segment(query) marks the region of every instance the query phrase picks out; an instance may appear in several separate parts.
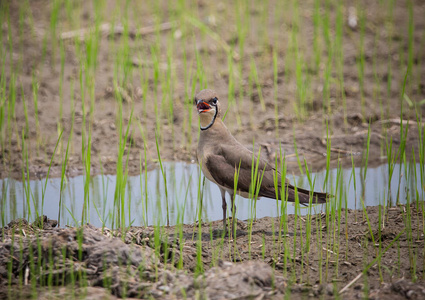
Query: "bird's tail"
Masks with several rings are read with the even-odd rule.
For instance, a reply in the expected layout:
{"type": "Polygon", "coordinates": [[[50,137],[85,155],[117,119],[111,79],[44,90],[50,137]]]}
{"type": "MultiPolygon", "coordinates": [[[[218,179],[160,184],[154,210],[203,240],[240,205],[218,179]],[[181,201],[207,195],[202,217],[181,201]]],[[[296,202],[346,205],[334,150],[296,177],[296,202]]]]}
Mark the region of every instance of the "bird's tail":
{"type": "MultiPolygon", "coordinates": [[[[299,203],[305,205],[310,203],[310,198],[312,204],[319,204],[326,203],[329,198],[334,197],[331,195],[326,193],[320,192],[311,192],[308,190],[297,187],[295,192],[295,187],[288,183],[286,183],[284,192],[279,188],[279,200],[285,200],[291,202],[296,202],[296,193],[298,197],[299,203]]],[[[276,191],[273,187],[273,189],[261,189],[259,196],[262,196],[276,199],[276,191]]]]}
{"type": "MultiPolygon", "coordinates": [[[[297,192],[300,205],[301,204],[309,204],[310,202],[310,197],[311,199],[311,203],[314,204],[319,204],[326,203],[328,199],[332,197],[332,195],[326,193],[320,192],[311,192],[307,190],[300,188],[297,187],[297,192]]],[[[295,202],[296,196],[295,187],[291,186],[293,185],[288,185],[287,190],[287,201],[294,202],[295,202]]]]}

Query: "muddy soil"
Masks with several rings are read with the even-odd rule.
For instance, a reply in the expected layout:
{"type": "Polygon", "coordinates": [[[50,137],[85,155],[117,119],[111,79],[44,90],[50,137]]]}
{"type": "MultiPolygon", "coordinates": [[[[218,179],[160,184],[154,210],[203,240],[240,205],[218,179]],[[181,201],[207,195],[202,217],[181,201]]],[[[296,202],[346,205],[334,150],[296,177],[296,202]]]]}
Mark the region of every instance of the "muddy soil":
{"type": "MultiPolygon", "coordinates": [[[[0,299],[36,297],[58,298],[79,296],[91,299],[110,299],[126,297],[165,299],[195,298],[218,299],[281,299],[286,295],[293,299],[317,298],[332,299],[339,296],[345,299],[425,299],[424,250],[425,246],[422,228],[423,210],[412,205],[390,208],[381,232],[375,222],[371,224],[372,237],[363,211],[342,210],[339,229],[326,228],[324,215],[312,215],[311,237],[306,236],[305,220],[290,215],[284,225],[287,229],[286,233],[279,231],[279,218],[263,218],[255,221],[250,235],[247,222],[238,220],[236,238],[223,236],[222,223],[184,225],[180,231],[176,228],[132,227],[124,233],[85,225],[79,228],[56,228],[57,222],[44,217],[31,225],[24,219],[15,220],[2,230],[0,249],[0,299]],[[412,210],[411,234],[406,231],[408,209],[412,210]],[[40,264],[40,272],[31,273],[31,264],[40,264]],[[360,275],[341,295],[341,290],[360,275]],[[383,253],[378,265],[379,244],[383,253]],[[310,241],[309,251],[300,251],[307,246],[310,241]],[[286,263],[284,245],[288,246],[286,263]],[[418,277],[412,278],[414,268],[418,277]],[[370,265],[366,273],[362,271],[370,265]]],[[[367,213],[370,220],[379,220],[378,207],[368,207],[367,213]]]]}
{"type": "MultiPolygon", "coordinates": [[[[315,96],[303,122],[299,122],[294,111],[294,101],[297,97],[295,73],[285,74],[285,62],[290,36],[291,20],[285,20],[283,24],[276,24],[273,16],[276,3],[270,1],[267,41],[260,44],[256,29],[263,21],[260,15],[261,7],[250,7],[251,28],[246,41],[246,54],[255,57],[260,71],[259,80],[267,109],[257,116],[249,113],[262,111],[257,95],[245,98],[250,66],[250,59],[242,60],[244,75],[242,88],[236,91],[236,97],[244,105],[230,107],[226,123],[237,139],[251,149],[254,138],[257,148],[262,144],[269,159],[273,160],[280,144],[289,157],[289,170],[298,168],[295,162],[293,143],[295,139],[299,153],[311,164],[309,169],[318,170],[324,166],[323,155],[326,151],[326,120],[329,120],[333,162],[342,157],[343,164],[351,164],[349,157],[352,153],[358,158],[364,149],[369,124],[372,130],[370,150],[371,162],[378,163],[385,152],[383,148],[385,135],[392,136],[395,148],[400,144],[400,119],[401,93],[405,72],[401,66],[399,49],[408,49],[408,10],[404,1],[396,1],[394,9],[394,25],[391,31],[383,25],[387,20],[387,12],[376,3],[367,2],[366,25],[364,40],[366,65],[363,97],[365,105],[361,105],[361,92],[359,88],[358,53],[359,30],[344,26],[343,52],[344,56],[344,88],[342,91],[335,75],[331,73],[330,106],[323,105],[323,68],[319,70],[310,87],[315,96]],[[272,50],[275,46],[278,53],[278,134],[276,134],[272,61],[272,50]],[[341,95],[345,96],[347,117],[345,121],[341,95]],[[391,87],[388,91],[387,78],[391,78],[391,87]],[[394,68],[389,74],[388,61],[394,68]],[[236,116],[239,112],[241,123],[236,122],[236,116]],[[394,47],[387,46],[389,39],[394,47]],[[373,62],[376,66],[375,70],[371,67],[373,62]]],[[[40,63],[43,57],[43,42],[50,25],[50,0],[29,1],[32,18],[23,22],[23,31],[19,31],[19,1],[9,1],[11,29],[6,23],[2,24],[3,37],[12,34],[12,54],[8,39],[3,39],[4,56],[14,58],[5,60],[5,77],[7,91],[11,82],[10,69],[15,68],[22,69],[17,77],[16,112],[8,140],[2,147],[0,177],[22,177],[23,160],[21,134],[26,125],[23,95],[27,106],[29,131],[24,135],[29,152],[29,173],[32,178],[41,178],[46,176],[58,135],[58,123],[62,123],[64,130],[62,147],[66,147],[66,142],[71,130],[72,109],[75,109],[74,137],[71,141],[67,173],[70,177],[85,172],[81,152],[83,141],[81,94],[79,87],[79,59],[75,53],[75,44],[65,41],[63,100],[63,117],[59,118],[61,60],[58,53],[47,47],[44,65],[40,63]],[[39,81],[38,110],[41,129],[37,132],[32,94],[32,79],[34,71],[39,81]],[[75,107],[71,108],[71,81],[75,84],[75,107]]],[[[166,107],[158,120],[154,114],[152,85],[150,83],[147,107],[143,107],[138,65],[134,64],[133,78],[123,88],[127,96],[123,104],[124,127],[129,120],[130,110],[134,106],[134,119],[141,120],[148,143],[146,149],[137,125],[132,126],[131,134],[132,148],[127,151],[129,174],[138,174],[140,170],[140,154],[147,150],[149,165],[157,158],[155,142],[155,129],[160,121],[162,128],[160,140],[162,160],[196,161],[197,116],[193,107],[192,126],[188,127],[186,105],[192,101],[186,97],[184,82],[177,80],[174,90],[173,127],[167,120],[166,107]]],[[[120,134],[117,128],[117,105],[113,91],[114,55],[107,36],[102,39],[99,49],[97,70],[95,76],[95,110],[91,120],[92,140],[91,173],[115,173],[120,134]]],[[[228,70],[227,59],[221,48],[195,30],[199,50],[207,70],[208,87],[217,90],[225,110],[228,105],[228,70]]],[[[234,28],[235,17],[231,9],[215,2],[201,1],[197,4],[200,20],[208,20],[212,15],[217,21],[206,24],[228,43],[238,40],[234,28]]],[[[413,1],[413,31],[415,78],[425,78],[423,41],[425,6],[423,1],[413,1]]],[[[299,6],[303,23],[302,29],[304,41],[299,44],[311,50],[313,26],[312,18],[314,1],[300,1],[299,6]]],[[[407,153],[417,149],[418,138],[415,114],[405,105],[403,118],[412,120],[407,140],[407,153]]],[[[151,45],[156,41],[155,36],[147,34],[140,45],[134,38],[129,40],[130,54],[136,58],[142,53],[149,53],[151,45]]],[[[129,27],[134,28],[154,25],[154,16],[142,9],[129,16],[129,27]]],[[[93,6],[84,0],[81,5],[81,28],[89,28],[93,22],[93,6]]],[[[419,100],[425,97],[424,82],[408,81],[409,98],[419,100]]],[[[176,78],[184,78],[181,47],[176,47],[174,69],[176,78]]],[[[63,148],[54,159],[50,176],[59,176],[64,152],[63,148]]],[[[188,46],[186,54],[189,62],[195,58],[194,47],[188,46]]],[[[161,45],[166,45],[166,36],[173,33],[168,30],[160,33],[161,45]]],[[[152,84],[153,69],[152,63],[146,63],[147,72],[152,84]]],[[[57,30],[63,32],[70,30],[70,24],[63,22],[57,30]]],[[[159,58],[160,64],[168,62],[164,50],[159,58]]],[[[107,1],[106,9],[114,10],[114,1],[107,1]]],[[[330,9],[330,21],[335,21],[335,9],[330,9]]],[[[306,62],[311,58],[312,52],[306,51],[306,62]]],[[[419,108],[420,115],[425,112],[425,104],[419,108]]],[[[327,54],[323,51],[321,60],[326,62],[327,54]]],[[[114,36],[115,42],[119,44],[120,36],[114,36]]],[[[343,16],[348,19],[348,6],[343,16]]],[[[170,8],[164,6],[164,14],[170,8]]]]}

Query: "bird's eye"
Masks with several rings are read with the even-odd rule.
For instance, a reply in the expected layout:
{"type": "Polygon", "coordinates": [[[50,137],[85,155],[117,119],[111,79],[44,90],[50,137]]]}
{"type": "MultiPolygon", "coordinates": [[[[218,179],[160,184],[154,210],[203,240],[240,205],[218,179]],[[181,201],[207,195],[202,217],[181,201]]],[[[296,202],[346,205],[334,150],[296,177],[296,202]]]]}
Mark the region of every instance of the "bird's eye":
{"type": "Polygon", "coordinates": [[[216,98],[218,97],[216,97],[212,99],[212,103],[215,104],[217,104],[218,99],[216,98]]]}

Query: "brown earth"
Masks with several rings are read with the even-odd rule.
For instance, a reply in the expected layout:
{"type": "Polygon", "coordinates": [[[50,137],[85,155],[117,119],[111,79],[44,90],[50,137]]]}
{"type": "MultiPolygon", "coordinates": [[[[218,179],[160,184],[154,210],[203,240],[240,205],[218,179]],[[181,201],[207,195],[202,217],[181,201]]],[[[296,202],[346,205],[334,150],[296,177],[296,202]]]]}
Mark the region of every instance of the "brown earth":
{"type": "MultiPolygon", "coordinates": [[[[121,231],[97,228],[87,224],[80,228],[54,228],[58,222],[46,218],[31,225],[21,219],[12,222],[2,230],[0,249],[0,298],[5,299],[34,297],[56,299],[75,296],[91,299],[140,298],[171,299],[282,299],[285,295],[293,299],[317,298],[328,299],[340,298],[347,299],[425,299],[424,261],[423,207],[395,207],[388,210],[384,226],[379,232],[377,222],[372,223],[373,238],[362,211],[342,210],[339,230],[335,219],[326,229],[325,215],[312,215],[311,237],[306,236],[306,220],[290,215],[279,233],[279,218],[262,218],[253,222],[252,236],[247,229],[248,224],[238,220],[236,238],[222,237],[222,223],[183,225],[181,232],[175,227],[166,227],[159,230],[152,227],[131,227],[122,235],[121,231]],[[30,272],[31,263],[40,261],[41,271],[35,275],[30,272]],[[411,235],[406,229],[408,222],[406,211],[411,208],[411,235]],[[361,274],[342,294],[341,290],[361,274]],[[43,288],[50,278],[53,286],[43,288]],[[300,251],[308,246],[306,241],[310,242],[309,251],[300,251]],[[379,265],[377,258],[378,253],[382,253],[379,265]],[[199,275],[199,266],[206,272],[199,275]],[[287,248],[285,264],[285,244],[287,248]],[[197,267],[198,253],[200,263],[197,267]],[[369,265],[367,272],[362,271],[369,265]],[[286,225],[286,234],[282,233],[286,225]]],[[[370,220],[379,220],[378,207],[368,207],[367,213],[370,220]]]]}
{"type": "MultiPolygon", "coordinates": [[[[330,106],[323,104],[323,65],[319,71],[305,70],[313,74],[310,88],[314,96],[302,123],[294,112],[294,101],[297,97],[295,73],[286,73],[285,58],[289,47],[291,16],[277,27],[275,18],[270,17],[268,36],[259,43],[256,26],[264,21],[260,18],[261,6],[250,7],[250,28],[246,43],[241,90],[236,90],[236,99],[245,104],[230,106],[226,123],[237,139],[251,149],[254,138],[257,148],[261,145],[266,147],[268,158],[273,160],[280,143],[291,160],[294,152],[294,138],[300,155],[305,157],[314,171],[324,166],[323,153],[326,153],[326,126],[325,120],[329,120],[329,135],[332,141],[332,160],[358,154],[365,149],[368,125],[371,125],[370,161],[377,164],[385,154],[384,148],[386,137],[393,137],[394,146],[398,148],[400,141],[399,124],[402,86],[405,72],[399,49],[407,49],[408,12],[405,1],[396,1],[394,9],[394,27],[390,32],[387,26],[387,11],[377,3],[366,3],[365,56],[366,61],[363,96],[366,104],[362,107],[358,73],[359,43],[359,30],[344,26],[343,52],[344,56],[344,87],[342,91],[336,74],[331,74],[330,106]],[[245,98],[250,66],[249,54],[256,59],[266,110],[254,118],[251,112],[261,111],[261,106],[255,91],[251,99],[245,98]],[[271,52],[274,47],[278,53],[278,132],[276,137],[274,115],[272,57],[271,52]],[[345,123],[341,95],[345,96],[347,117],[345,123]],[[387,78],[391,78],[391,89],[387,91],[387,78]],[[235,119],[238,113],[242,119],[239,125],[235,119]],[[389,62],[393,68],[392,73],[388,71],[389,62]],[[373,71],[372,62],[378,67],[373,71]]],[[[63,118],[59,118],[59,93],[61,66],[59,54],[47,46],[45,62],[41,65],[43,41],[49,29],[50,0],[29,1],[33,20],[24,20],[23,33],[19,33],[19,1],[8,1],[9,5],[11,28],[4,22],[1,28],[4,38],[11,29],[12,41],[12,54],[8,39],[3,39],[4,56],[14,58],[5,60],[5,77],[7,91],[11,80],[10,72],[12,68],[20,70],[16,79],[17,87],[16,111],[10,131],[3,131],[7,142],[2,146],[0,176],[22,178],[23,159],[21,134],[25,126],[24,95],[28,113],[28,131],[24,136],[29,152],[29,173],[32,178],[45,178],[58,136],[58,124],[62,124],[64,131],[61,149],[55,156],[50,176],[59,176],[65,147],[71,128],[72,109],[75,109],[74,135],[70,147],[67,175],[73,176],[84,172],[81,149],[87,141],[83,140],[81,93],[79,85],[80,62],[72,42],[65,41],[63,99],[63,118]],[[37,132],[32,95],[32,79],[34,71],[39,81],[38,99],[39,132],[37,132]],[[74,82],[75,107],[71,107],[71,82],[74,82]]],[[[191,100],[186,98],[184,77],[181,47],[176,48],[173,68],[176,80],[173,95],[174,108],[172,124],[167,119],[167,108],[163,107],[159,120],[153,112],[153,64],[146,61],[143,65],[149,77],[148,99],[146,110],[143,105],[139,74],[140,65],[132,65],[132,78],[121,90],[124,95],[123,109],[124,127],[128,122],[131,108],[135,107],[133,119],[140,121],[145,132],[147,144],[146,149],[137,125],[131,126],[132,147],[127,152],[129,160],[129,174],[140,173],[140,155],[146,150],[149,164],[156,159],[155,130],[159,121],[162,129],[160,134],[161,154],[163,160],[194,161],[198,120],[193,107],[192,125],[188,128],[188,112],[185,108],[191,100]]],[[[111,38],[104,37],[101,41],[95,78],[95,106],[93,117],[89,118],[89,95],[86,95],[86,110],[92,133],[91,174],[115,173],[120,133],[117,128],[117,103],[113,90],[113,69],[115,54],[110,45],[111,38]]],[[[185,34],[198,36],[197,46],[204,61],[208,86],[218,91],[226,109],[229,73],[226,54],[207,37],[201,37],[198,29],[186,28],[185,34]]],[[[415,101],[425,98],[425,87],[421,78],[425,78],[423,42],[425,4],[421,1],[413,1],[414,34],[413,38],[414,70],[407,82],[409,97],[415,101]]],[[[232,9],[216,3],[200,1],[198,5],[199,19],[206,20],[215,11],[217,22],[207,23],[227,44],[237,39],[234,26],[227,23],[235,21],[232,9]]],[[[312,54],[312,1],[301,1],[300,5],[303,39],[299,47],[304,50],[305,60],[310,61],[312,54]]],[[[414,112],[405,103],[403,118],[412,120],[407,140],[407,153],[417,149],[418,138],[414,112]]],[[[155,19],[149,11],[135,9],[129,16],[129,28],[152,26],[155,19]]],[[[129,43],[130,55],[135,58],[148,52],[156,36],[148,34],[142,38],[143,42],[130,38],[129,43]]],[[[93,20],[91,3],[82,1],[80,27],[89,28],[93,20]]],[[[70,29],[70,22],[62,13],[57,35],[70,29]]],[[[166,38],[177,30],[184,30],[178,26],[171,31],[160,32],[161,44],[166,46],[166,38]]],[[[194,47],[187,47],[187,59],[192,62],[195,58],[194,47]]],[[[114,10],[114,1],[106,1],[107,12],[114,10]]],[[[167,62],[164,50],[158,59],[160,64],[167,62]]],[[[329,18],[333,22],[335,18],[335,8],[331,7],[329,18]]],[[[271,17],[277,4],[272,1],[269,6],[271,17]]],[[[421,105],[418,112],[423,115],[425,105],[421,105]]],[[[297,168],[296,163],[290,161],[289,168],[297,168]]],[[[322,52],[322,62],[326,59],[326,51],[322,52]]],[[[120,35],[114,37],[115,43],[120,41],[120,35]]],[[[348,7],[343,16],[348,19],[348,7]]],[[[336,29],[331,23],[331,34],[336,29]]]]}

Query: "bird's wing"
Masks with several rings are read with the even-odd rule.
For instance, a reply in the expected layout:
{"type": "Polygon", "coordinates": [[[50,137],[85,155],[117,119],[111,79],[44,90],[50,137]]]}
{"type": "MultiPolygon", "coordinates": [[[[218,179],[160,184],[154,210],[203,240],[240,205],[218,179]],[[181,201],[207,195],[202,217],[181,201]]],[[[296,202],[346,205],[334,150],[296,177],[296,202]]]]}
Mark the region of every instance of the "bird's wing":
{"type": "MultiPolygon", "coordinates": [[[[237,183],[237,191],[250,193],[250,187],[253,176],[258,160],[257,178],[257,183],[261,180],[260,188],[258,192],[258,196],[284,200],[294,202],[296,198],[295,187],[286,179],[281,178],[281,174],[274,169],[273,166],[262,159],[255,156],[253,161],[253,153],[241,145],[233,146],[221,146],[216,153],[209,155],[205,165],[217,184],[232,190],[235,188],[235,174],[239,172],[237,183]],[[277,175],[277,182],[278,192],[275,188],[275,179],[277,175]],[[284,189],[281,191],[282,179],[284,180],[284,189]]],[[[298,198],[300,203],[305,204],[309,203],[312,195],[311,203],[325,203],[329,195],[325,193],[313,192],[297,187],[298,198]]]]}
{"type": "MultiPolygon", "coordinates": [[[[274,188],[274,173],[276,172],[271,165],[264,160],[253,155],[253,153],[241,145],[232,145],[231,147],[227,146],[222,146],[218,148],[216,153],[209,155],[207,160],[206,165],[211,175],[218,184],[229,189],[234,189],[235,185],[235,174],[239,171],[239,175],[237,179],[237,191],[250,192],[250,185],[258,163],[257,176],[257,180],[262,178],[260,191],[265,189],[274,188]]],[[[279,173],[277,173],[280,182],[280,177],[279,173]]]]}

